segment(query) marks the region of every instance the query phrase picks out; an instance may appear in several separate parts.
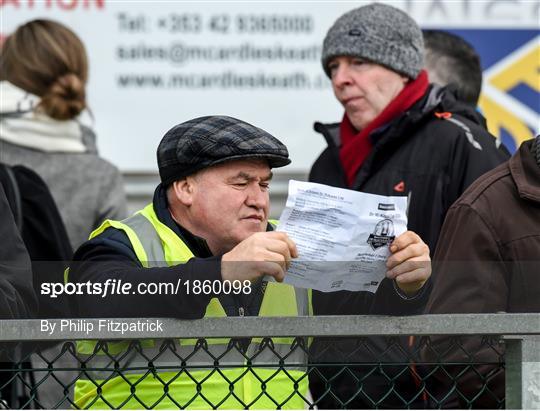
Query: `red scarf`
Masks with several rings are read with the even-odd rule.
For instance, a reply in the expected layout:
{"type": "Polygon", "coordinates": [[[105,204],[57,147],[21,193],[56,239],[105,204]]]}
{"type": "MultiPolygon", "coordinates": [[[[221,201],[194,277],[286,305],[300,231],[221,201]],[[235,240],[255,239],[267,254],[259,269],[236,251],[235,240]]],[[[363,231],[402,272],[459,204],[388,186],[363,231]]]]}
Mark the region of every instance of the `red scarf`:
{"type": "Polygon", "coordinates": [[[369,136],[372,131],[382,126],[400,115],[406,111],[424,95],[429,85],[427,72],[423,69],[416,79],[408,83],[396,98],[390,102],[386,108],[369,124],[365,128],[359,132],[356,130],[345,113],[342,121],[340,125],[340,136],[341,140],[340,155],[341,162],[346,174],[346,180],[349,187],[352,187],[358,171],[371,150],[372,146],[369,136]]]}

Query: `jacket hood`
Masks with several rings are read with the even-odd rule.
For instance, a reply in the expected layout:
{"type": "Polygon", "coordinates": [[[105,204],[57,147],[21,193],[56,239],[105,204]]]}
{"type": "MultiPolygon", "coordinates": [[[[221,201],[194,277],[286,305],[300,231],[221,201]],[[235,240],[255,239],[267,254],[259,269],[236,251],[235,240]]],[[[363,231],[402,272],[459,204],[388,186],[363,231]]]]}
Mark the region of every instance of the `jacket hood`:
{"type": "Polygon", "coordinates": [[[440,111],[448,111],[461,116],[477,124],[487,130],[487,123],[485,117],[477,110],[472,106],[458,100],[456,96],[454,88],[451,86],[443,87],[433,84],[432,84],[422,109],[423,112],[440,111]]]}

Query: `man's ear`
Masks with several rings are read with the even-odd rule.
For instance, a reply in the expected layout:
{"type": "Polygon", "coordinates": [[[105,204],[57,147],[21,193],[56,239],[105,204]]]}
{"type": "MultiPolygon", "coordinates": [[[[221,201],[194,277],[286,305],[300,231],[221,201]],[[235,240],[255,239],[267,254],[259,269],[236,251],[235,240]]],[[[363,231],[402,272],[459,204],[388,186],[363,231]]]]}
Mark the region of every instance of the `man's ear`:
{"type": "Polygon", "coordinates": [[[192,205],[193,201],[194,188],[194,179],[188,177],[184,178],[184,179],[173,182],[171,187],[174,195],[179,202],[183,205],[188,207],[192,205]]]}

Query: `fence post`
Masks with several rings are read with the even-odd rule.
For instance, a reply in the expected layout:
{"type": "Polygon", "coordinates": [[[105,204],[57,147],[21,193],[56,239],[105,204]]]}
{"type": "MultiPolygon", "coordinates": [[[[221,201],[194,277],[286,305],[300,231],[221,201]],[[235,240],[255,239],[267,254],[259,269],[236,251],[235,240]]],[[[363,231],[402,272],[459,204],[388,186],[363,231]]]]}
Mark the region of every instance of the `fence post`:
{"type": "Polygon", "coordinates": [[[505,400],[507,409],[540,409],[540,336],[536,335],[532,336],[509,336],[505,337],[506,349],[506,372],[505,376],[506,388],[505,400]]]}

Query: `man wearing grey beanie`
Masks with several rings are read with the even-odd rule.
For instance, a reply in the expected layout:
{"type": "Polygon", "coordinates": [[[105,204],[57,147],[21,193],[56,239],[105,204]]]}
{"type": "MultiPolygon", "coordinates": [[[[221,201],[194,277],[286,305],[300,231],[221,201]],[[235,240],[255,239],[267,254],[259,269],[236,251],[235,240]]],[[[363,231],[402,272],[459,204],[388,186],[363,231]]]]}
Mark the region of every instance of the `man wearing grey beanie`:
{"type": "MultiPolygon", "coordinates": [[[[323,135],[328,146],[314,163],[308,180],[314,182],[382,195],[401,195],[409,197],[408,228],[418,234],[429,246],[433,254],[445,215],[450,206],[474,180],[508,158],[508,154],[484,128],[471,108],[457,101],[450,91],[430,84],[424,65],[422,32],[417,23],[404,12],[387,4],[373,3],[350,11],[338,18],[328,31],[323,43],[322,66],[332,83],[334,94],[345,110],[340,124],[315,124],[315,130],[323,135]]],[[[341,408],[344,404],[353,408],[389,407],[394,408],[423,408],[421,387],[417,387],[411,374],[400,366],[384,368],[384,372],[374,372],[372,367],[349,368],[349,373],[341,372],[343,367],[321,367],[318,373],[310,373],[312,393],[321,408],[341,408]]],[[[431,284],[420,281],[406,284],[386,278],[375,293],[342,291],[331,293],[313,292],[313,308],[316,315],[368,314],[407,315],[420,313],[428,298],[431,284]]],[[[361,342],[349,340],[327,341],[316,339],[312,345],[311,360],[315,363],[368,362],[409,363],[407,344],[378,356],[386,347],[385,343],[377,339],[361,342]]]]}

